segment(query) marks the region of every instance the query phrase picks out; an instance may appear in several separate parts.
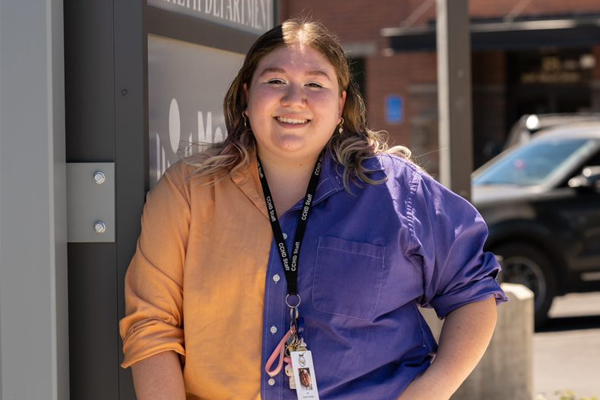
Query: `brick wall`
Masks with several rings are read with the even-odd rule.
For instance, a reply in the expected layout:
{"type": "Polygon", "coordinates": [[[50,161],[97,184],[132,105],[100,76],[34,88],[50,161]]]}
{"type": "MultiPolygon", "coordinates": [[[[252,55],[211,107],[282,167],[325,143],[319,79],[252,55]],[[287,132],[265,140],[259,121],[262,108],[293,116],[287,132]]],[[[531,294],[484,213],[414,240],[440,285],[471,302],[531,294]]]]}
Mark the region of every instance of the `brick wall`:
{"type": "Polygon", "coordinates": [[[367,90],[369,117],[369,122],[374,128],[388,130],[393,144],[411,145],[409,128],[406,122],[410,120],[412,116],[411,100],[408,94],[409,85],[419,82],[434,82],[436,78],[436,66],[435,55],[431,53],[417,55],[399,54],[389,57],[380,56],[369,58],[367,65],[367,90]],[[385,104],[386,96],[393,95],[400,95],[404,100],[405,110],[404,123],[389,125],[385,118],[385,104]],[[430,71],[429,75],[421,73],[413,67],[412,62],[422,64],[422,70],[430,71]]]}
{"type": "Polygon", "coordinates": [[[380,29],[384,27],[398,25],[409,9],[409,2],[402,0],[372,0],[368,1],[362,0],[283,0],[281,3],[282,19],[299,15],[311,15],[324,24],[332,31],[336,33],[345,42],[374,40],[382,44],[386,43],[380,36],[380,29]]]}

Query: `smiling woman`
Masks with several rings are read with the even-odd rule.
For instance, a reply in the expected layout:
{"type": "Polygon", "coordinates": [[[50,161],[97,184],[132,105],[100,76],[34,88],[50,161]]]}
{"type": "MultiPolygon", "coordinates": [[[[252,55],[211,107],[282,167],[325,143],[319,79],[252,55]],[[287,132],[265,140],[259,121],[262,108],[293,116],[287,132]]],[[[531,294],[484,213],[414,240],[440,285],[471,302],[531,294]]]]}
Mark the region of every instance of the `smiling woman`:
{"type": "Polygon", "coordinates": [[[388,148],[382,133],[367,128],[366,111],[339,43],[320,23],[292,19],[262,35],[251,48],[223,103],[228,133],[224,141],[171,167],[148,197],[142,220],[142,232],[125,280],[127,315],[121,322],[126,367],[132,366],[138,399],[286,400],[293,399],[448,399],[475,366],[489,342],[495,322],[495,303],[507,300],[494,278],[499,268],[494,255],[482,251],[487,229],[480,216],[468,202],[438,184],[410,161],[406,147],[388,148]],[[439,348],[417,307],[433,307],[441,318],[447,318],[439,348]]]}

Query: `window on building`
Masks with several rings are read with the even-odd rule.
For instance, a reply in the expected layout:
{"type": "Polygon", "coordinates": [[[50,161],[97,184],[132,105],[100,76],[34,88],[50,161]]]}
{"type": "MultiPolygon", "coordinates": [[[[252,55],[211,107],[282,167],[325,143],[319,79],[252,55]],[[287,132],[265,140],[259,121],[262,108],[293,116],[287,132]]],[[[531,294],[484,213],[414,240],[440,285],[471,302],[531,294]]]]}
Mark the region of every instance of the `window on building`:
{"type": "Polygon", "coordinates": [[[358,57],[354,58],[350,57],[349,60],[351,71],[352,76],[359,88],[361,94],[366,103],[367,102],[366,95],[366,62],[365,58],[358,57]]]}

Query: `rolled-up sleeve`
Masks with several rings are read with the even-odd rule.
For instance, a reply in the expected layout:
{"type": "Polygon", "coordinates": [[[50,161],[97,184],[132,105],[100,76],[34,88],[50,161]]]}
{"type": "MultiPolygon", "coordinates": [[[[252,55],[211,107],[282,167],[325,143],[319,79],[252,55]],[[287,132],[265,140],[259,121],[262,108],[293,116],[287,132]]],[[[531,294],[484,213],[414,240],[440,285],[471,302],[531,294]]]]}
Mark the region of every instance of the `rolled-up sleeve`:
{"type": "Polygon", "coordinates": [[[478,212],[469,202],[447,189],[430,177],[417,173],[412,183],[412,196],[408,211],[411,241],[411,257],[416,265],[422,269],[423,283],[423,296],[420,304],[425,307],[433,307],[440,318],[444,318],[450,312],[466,304],[483,300],[493,296],[498,304],[508,300],[495,279],[500,269],[495,256],[491,253],[482,251],[488,234],[487,226],[478,212]]]}
{"type": "Polygon", "coordinates": [[[120,333],[124,343],[123,351],[125,355],[122,367],[126,368],[137,362],[161,352],[173,351],[185,357],[183,326],[183,271],[190,224],[190,210],[189,195],[185,188],[181,164],[176,166],[167,172],[149,194],[144,209],[142,219],[142,231],[137,243],[136,252],[126,273],[125,288],[126,315],[120,322],[120,333]]]}

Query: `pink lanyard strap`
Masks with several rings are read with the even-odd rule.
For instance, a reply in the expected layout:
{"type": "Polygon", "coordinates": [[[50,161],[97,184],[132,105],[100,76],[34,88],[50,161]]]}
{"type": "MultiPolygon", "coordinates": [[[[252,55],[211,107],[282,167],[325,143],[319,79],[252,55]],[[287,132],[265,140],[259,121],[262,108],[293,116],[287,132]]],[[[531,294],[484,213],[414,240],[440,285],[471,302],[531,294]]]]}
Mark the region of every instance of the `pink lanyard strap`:
{"type": "Polygon", "coordinates": [[[288,357],[285,357],[285,346],[288,340],[292,333],[291,328],[282,339],[268,360],[265,366],[265,370],[269,376],[274,377],[280,373],[282,369],[284,361],[288,363],[292,360],[288,357]],[[279,359],[278,363],[275,369],[271,370],[271,368],[277,358],[279,359]]]}

